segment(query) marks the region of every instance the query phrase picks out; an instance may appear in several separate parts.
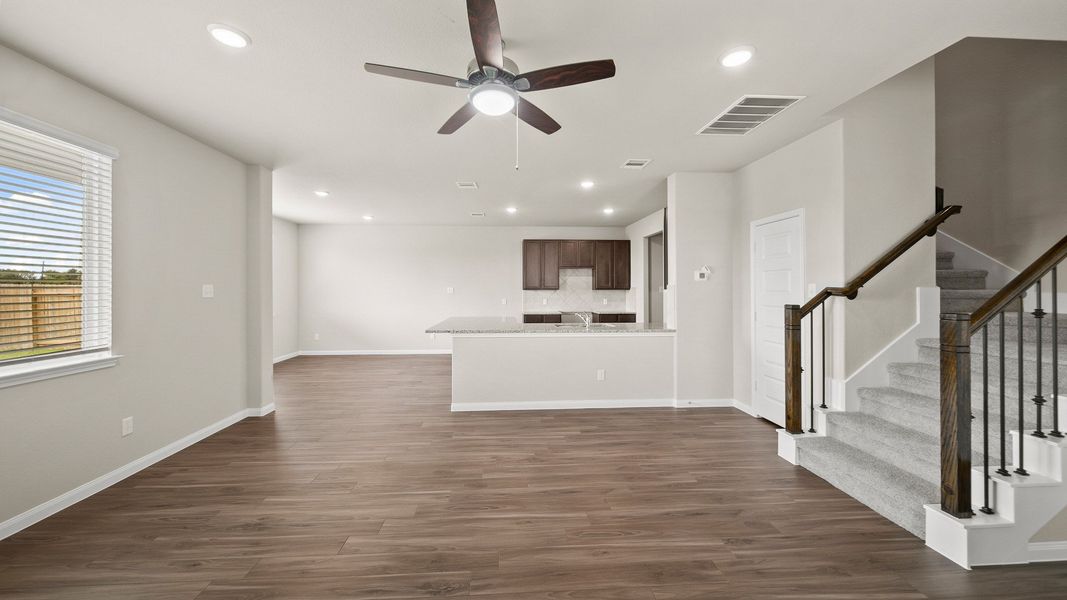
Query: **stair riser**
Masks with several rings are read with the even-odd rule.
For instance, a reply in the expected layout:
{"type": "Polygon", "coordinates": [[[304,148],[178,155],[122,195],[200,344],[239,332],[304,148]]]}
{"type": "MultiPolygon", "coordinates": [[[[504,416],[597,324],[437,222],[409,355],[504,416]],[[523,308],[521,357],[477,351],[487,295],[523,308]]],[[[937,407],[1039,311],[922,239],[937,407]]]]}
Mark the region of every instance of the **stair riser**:
{"type": "Polygon", "coordinates": [[[985,300],[978,298],[942,298],[940,305],[941,314],[969,314],[973,313],[984,304],[985,300]]]}
{"type": "Polygon", "coordinates": [[[986,289],[986,277],[978,275],[950,275],[938,274],[936,278],[937,286],[946,289],[986,289]]]}
{"type": "MultiPolygon", "coordinates": [[[[938,380],[933,380],[923,377],[891,370],[889,376],[889,385],[909,392],[935,398],[940,398],[940,384],[938,380]]],[[[972,403],[979,402],[982,397],[982,385],[981,372],[972,372],[972,403]]],[[[1017,380],[1008,378],[1005,383],[1005,396],[1007,404],[1017,402],[1018,398],[1017,380]]],[[[999,382],[995,375],[990,380],[989,391],[991,402],[999,403],[999,382]]],[[[1023,400],[1032,400],[1036,391],[1032,381],[1027,381],[1024,387],[1023,400]]],[[[1067,395],[1064,384],[1065,380],[1061,380],[1060,397],[1067,395]]],[[[1051,387],[1043,392],[1046,398],[1051,398],[1051,387]]]]}
{"type": "Polygon", "coordinates": [[[954,262],[952,258],[946,258],[938,257],[936,261],[936,269],[941,270],[952,270],[954,262]]]}
{"type": "Polygon", "coordinates": [[[910,472],[932,483],[938,484],[940,476],[939,451],[935,438],[931,438],[928,443],[904,446],[899,445],[892,439],[878,431],[869,431],[851,427],[847,413],[830,414],[828,434],[837,439],[861,450],[900,469],[910,472]]]}
{"type": "MultiPolygon", "coordinates": [[[[1037,380],[1037,362],[1032,360],[1023,360],[1023,379],[1027,388],[1033,387],[1037,380]]],[[[931,364],[939,364],[940,358],[940,350],[924,347],[919,349],[919,361],[931,364]]],[[[1015,380],[1016,387],[1019,371],[1019,363],[1017,358],[1008,356],[1005,360],[1005,378],[1015,380]]],[[[1042,372],[1043,391],[1048,395],[1051,391],[1053,382],[1052,367],[1051,363],[1043,361],[1042,372]]],[[[983,372],[981,356],[972,355],[971,369],[972,381],[980,381],[983,372]]],[[[991,381],[999,378],[999,356],[989,356],[990,368],[989,373],[991,381]]],[[[1059,371],[1060,390],[1061,394],[1067,392],[1067,365],[1061,364],[1059,371]]]]}
{"type": "Polygon", "coordinates": [[[871,486],[870,482],[859,481],[845,474],[845,470],[839,469],[824,457],[808,452],[801,446],[799,456],[800,460],[799,464],[883,516],[921,539],[925,538],[925,515],[921,508],[922,503],[929,503],[938,501],[937,497],[917,499],[913,502],[901,502],[878,493],[876,488],[871,486]],[[915,503],[919,505],[919,510],[914,510],[915,503]]]}
{"type": "MultiPolygon", "coordinates": [[[[879,396],[863,394],[861,389],[860,410],[901,426],[934,436],[939,436],[939,402],[935,399],[918,403],[913,403],[903,407],[879,396]]],[[[1005,402],[1005,421],[1007,430],[1017,429],[1018,420],[1018,402],[1005,402]]],[[[990,395],[989,417],[991,428],[998,428],[1000,419],[999,396],[990,395]]],[[[1037,408],[1033,402],[1027,400],[1024,404],[1024,419],[1028,428],[1032,428],[1036,421],[1037,408]]],[[[982,398],[980,394],[972,394],[972,409],[976,423],[980,423],[982,412],[982,398]]],[[[1051,427],[1052,411],[1051,404],[1046,404],[1042,414],[1043,424],[1051,427]]],[[[1066,402],[1062,410],[1067,411],[1066,402]]]]}

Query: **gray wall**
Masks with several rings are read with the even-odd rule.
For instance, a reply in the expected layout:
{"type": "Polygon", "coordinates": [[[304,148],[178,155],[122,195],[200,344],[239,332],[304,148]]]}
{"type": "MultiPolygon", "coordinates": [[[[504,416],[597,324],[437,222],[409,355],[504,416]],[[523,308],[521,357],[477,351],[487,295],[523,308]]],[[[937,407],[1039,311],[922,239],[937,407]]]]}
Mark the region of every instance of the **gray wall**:
{"type": "Polygon", "coordinates": [[[113,195],[114,351],[124,356],[117,367],[0,390],[0,522],[7,519],[246,408],[246,169],[243,164],[0,45],[0,105],[117,148],[122,155],[114,164],[113,195]],[[127,416],[134,416],[135,433],[123,439],[119,422],[127,416]],[[215,298],[201,299],[201,284],[214,283],[215,298]]]}
{"type": "Polygon", "coordinates": [[[299,226],[292,222],[275,217],[272,223],[273,274],[272,282],[274,302],[273,311],[273,355],[274,359],[291,355],[299,350],[298,339],[298,238],[299,226]]]}
{"type": "Polygon", "coordinates": [[[1026,40],[967,38],[936,55],[937,125],[937,182],[946,189],[946,200],[964,207],[963,213],[946,224],[943,231],[1020,271],[1067,232],[1067,114],[1067,43],[1026,40]]]}
{"type": "Polygon", "coordinates": [[[430,337],[424,330],[450,316],[520,316],[522,312],[521,240],[525,238],[564,239],[626,239],[622,228],[473,227],[449,226],[325,225],[301,225],[299,229],[299,348],[301,352],[447,351],[452,344],[446,336],[430,337]]]}

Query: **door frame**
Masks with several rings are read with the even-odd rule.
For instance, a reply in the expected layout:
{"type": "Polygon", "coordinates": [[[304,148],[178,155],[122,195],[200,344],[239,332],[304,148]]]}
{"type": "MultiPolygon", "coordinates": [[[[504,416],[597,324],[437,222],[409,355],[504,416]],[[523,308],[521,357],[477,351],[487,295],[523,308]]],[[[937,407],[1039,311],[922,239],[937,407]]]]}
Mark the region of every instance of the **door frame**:
{"type": "MultiPolygon", "coordinates": [[[[651,244],[652,238],[660,236],[663,241],[666,239],[664,231],[660,230],[643,237],[645,271],[644,272],[644,305],[643,309],[645,322],[650,322],[649,317],[651,309],[652,292],[650,288],[652,267],[651,244]]],[[[656,292],[660,294],[661,310],[660,319],[659,323],[663,323],[664,319],[663,294],[666,287],[666,277],[665,260],[660,262],[660,267],[663,273],[661,289],[656,292]]],[[[667,249],[665,243],[663,245],[663,257],[666,258],[667,249]]]]}
{"type": "MultiPolygon", "coordinates": [[[[748,304],[750,333],[750,371],[751,375],[750,392],[753,415],[760,417],[756,405],[757,392],[756,388],[757,378],[757,349],[756,336],[757,332],[755,302],[756,293],[755,236],[756,229],[761,226],[790,219],[797,218],[800,230],[800,282],[802,297],[806,289],[805,276],[806,254],[806,235],[805,208],[799,208],[759,219],[750,222],[749,241],[748,245],[749,253],[750,300],[748,304]]],[[[784,327],[784,305],[782,326],[784,327]]]]}

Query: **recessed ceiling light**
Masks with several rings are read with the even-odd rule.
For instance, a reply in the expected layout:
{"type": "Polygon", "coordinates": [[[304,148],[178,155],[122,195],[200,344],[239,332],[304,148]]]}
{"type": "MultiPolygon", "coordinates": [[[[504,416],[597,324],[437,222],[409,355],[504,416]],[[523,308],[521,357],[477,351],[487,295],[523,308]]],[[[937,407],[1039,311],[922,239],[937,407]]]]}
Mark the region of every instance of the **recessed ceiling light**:
{"type": "Polygon", "coordinates": [[[614,213],[614,209],[609,207],[603,209],[603,213],[606,215],[610,215],[614,213]]]}
{"type": "Polygon", "coordinates": [[[330,196],[330,192],[325,190],[317,190],[313,192],[317,197],[324,198],[330,196]]]}
{"type": "Polygon", "coordinates": [[[215,40],[229,47],[236,48],[244,48],[250,45],[251,41],[248,35],[230,26],[219,24],[209,24],[207,28],[209,32],[215,40]]]}
{"type": "Polygon", "coordinates": [[[374,219],[375,218],[371,215],[365,215],[361,218],[366,221],[370,221],[374,219]]]}
{"type": "Polygon", "coordinates": [[[740,66],[748,62],[754,55],[756,49],[752,46],[741,46],[730,50],[720,58],[720,65],[727,67],[735,67],[740,66]]]}
{"type": "Polygon", "coordinates": [[[515,207],[508,207],[505,209],[507,213],[512,214],[516,214],[517,212],[517,208],[515,207]]]}
{"type": "Polygon", "coordinates": [[[590,180],[585,180],[580,183],[580,187],[587,190],[591,189],[595,186],[595,182],[590,180]]]}

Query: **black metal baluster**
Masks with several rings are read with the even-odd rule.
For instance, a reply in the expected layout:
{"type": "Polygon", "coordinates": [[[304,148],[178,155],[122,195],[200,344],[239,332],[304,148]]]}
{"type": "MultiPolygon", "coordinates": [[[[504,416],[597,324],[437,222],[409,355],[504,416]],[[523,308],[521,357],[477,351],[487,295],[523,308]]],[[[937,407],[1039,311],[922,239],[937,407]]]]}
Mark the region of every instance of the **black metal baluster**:
{"type": "Polygon", "coordinates": [[[1041,292],[1041,279],[1039,278],[1036,283],[1036,306],[1033,315],[1037,327],[1036,334],[1037,351],[1036,352],[1036,391],[1033,401],[1036,406],[1036,427],[1032,435],[1041,438],[1047,437],[1042,430],[1042,411],[1045,400],[1042,394],[1042,320],[1045,314],[1041,306],[1042,301],[1041,292]]]}
{"type": "Polygon", "coordinates": [[[1059,412],[1058,408],[1059,392],[1059,382],[1058,375],[1059,371],[1058,352],[1059,339],[1058,332],[1058,303],[1057,299],[1059,291],[1057,279],[1057,268],[1053,267],[1051,274],[1052,304],[1052,362],[1053,366],[1052,397],[1053,402],[1052,425],[1052,429],[1049,433],[1050,436],[1061,438],[1065,436],[1059,430],[1059,412]]]}
{"type": "Polygon", "coordinates": [[[809,314],[809,365],[810,369],[809,378],[810,383],[809,404],[810,408],[809,427],[808,433],[815,433],[814,422],[814,375],[815,371],[814,366],[814,312],[809,314]]]}
{"type": "Polygon", "coordinates": [[[825,409],[827,408],[826,401],[826,387],[827,383],[826,374],[826,343],[825,336],[826,332],[825,321],[825,301],[820,305],[821,313],[822,341],[822,400],[820,408],[825,409]]]}
{"type": "Polygon", "coordinates": [[[1006,423],[1006,401],[1005,378],[1005,312],[1000,312],[999,328],[999,377],[1000,423],[1000,467],[996,473],[1009,477],[1010,473],[1006,468],[1006,440],[1007,436],[1006,423]]]}
{"type": "Polygon", "coordinates": [[[1024,350],[1024,334],[1023,319],[1025,314],[1023,298],[1024,294],[1020,294],[1019,299],[1018,323],[1017,332],[1018,370],[1017,374],[1018,386],[1018,463],[1014,472],[1022,476],[1030,475],[1024,468],[1024,405],[1024,362],[1023,358],[1024,350]]]}
{"type": "Polygon", "coordinates": [[[989,420],[988,416],[989,408],[989,381],[988,370],[989,366],[988,355],[988,325],[982,327],[983,367],[983,483],[983,505],[979,511],[985,514],[993,514],[993,510],[989,506],[989,435],[989,420]]]}

